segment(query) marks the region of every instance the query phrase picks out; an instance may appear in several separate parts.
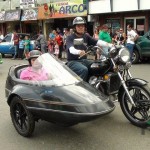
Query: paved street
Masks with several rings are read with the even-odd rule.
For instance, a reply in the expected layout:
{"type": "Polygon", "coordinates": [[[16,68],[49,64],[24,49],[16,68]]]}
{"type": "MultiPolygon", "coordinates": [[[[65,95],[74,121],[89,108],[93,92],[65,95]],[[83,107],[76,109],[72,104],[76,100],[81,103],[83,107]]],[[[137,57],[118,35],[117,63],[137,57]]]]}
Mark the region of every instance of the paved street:
{"type": "MultiPolygon", "coordinates": [[[[8,71],[10,66],[15,64],[22,63],[28,63],[24,60],[12,60],[8,58],[3,59],[4,63],[0,67],[0,94],[1,92],[0,101],[0,150],[4,149],[7,150],[143,150],[148,150],[150,146],[150,130],[143,130],[130,124],[128,120],[126,119],[121,111],[118,103],[116,103],[116,109],[110,114],[94,121],[76,125],[76,126],[68,128],[64,128],[56,126],[52,124],[41,120],[37,124],[36,122],[35,130],[32,137],[28,138],[24,138],[17,133],[12,124],[10,117],[9,108],[6,102],[5,93],[5,82],[8,71]]],[[[143,64],[133,65],[131,71],[134,77],[142,78],[150,82],[150,63],[143,64]]]]}

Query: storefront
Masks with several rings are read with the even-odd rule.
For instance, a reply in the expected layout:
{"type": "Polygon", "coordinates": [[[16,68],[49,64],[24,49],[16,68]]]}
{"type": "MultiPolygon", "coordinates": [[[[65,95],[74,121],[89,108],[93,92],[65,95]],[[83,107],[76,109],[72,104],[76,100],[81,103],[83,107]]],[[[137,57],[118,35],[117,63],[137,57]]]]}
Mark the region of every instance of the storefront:
{"type": "Polygon", "coordinates": [[[37,8],[33,8],[31,9],[24,9],[22,13],[21,20],[22,28],[22,32],[27,33],[31,33],[29,34],[34,35],[38,33],[40,29],[40,25],[41,26],[38,20],[37,19],[38,14],[38,10],[37,8]]]}
{"type": "Polygon", "coordinates": [[[150,28],[150,17],[149,19],[150,7],[149,9],[150,2],[145,0],[128,0],[124,1],[116,0],[110,1],[112,0],[98,0],[96,1],[90,1],[89,4],[89,11],[88,13],[96,18],[98,18],[93,21],[93,24],[97,24],[98,21],[100,26],[101,26],[106,23],[109,25],[113,32],[118,28],[122,27],[124,30],[125,33],[127,29],[126,28],[128,23],[132,24],[133,28],[137,30],[140,36],[146,33],[150,28]]]}
{"type": "Polygon", "coordinates": [[[16,30],[16,32],[22,32],[21,23],[20,19],[21,11],[22,10],[13,10],[9,11],[6,11],[5,14],[6,30],[7,33],[13,32],[13,30],[16,30]]]}
{"type": "Polygon", "coordinates": [[[67,1],[61,2],[52,2],[45,4],[42,6],[38,7],[39,12],[38,15],[38,20],[43,20],[43,28],[44,34],[48,36],[48,35],[53,29],[60,28],[62,32],[64,28],[67,28],[72,26],[72,22],[74,18],[74,17],[78,16],[82,16],[86,18],[87,16],[87,12],[86,1],[84,0],[71,0],[73,1],[67,0],[67,1]]]}

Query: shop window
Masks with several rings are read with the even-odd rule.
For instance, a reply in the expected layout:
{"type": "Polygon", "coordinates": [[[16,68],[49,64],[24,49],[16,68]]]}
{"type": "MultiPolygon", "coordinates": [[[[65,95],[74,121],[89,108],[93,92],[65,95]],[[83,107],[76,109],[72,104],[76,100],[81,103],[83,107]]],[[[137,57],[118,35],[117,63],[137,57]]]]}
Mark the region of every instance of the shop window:
{"type": "Polygon", "coordinates": [[[106,22],[110,28],[113,34],[116,33],[114,32],[120,28],[120,21],[121,23],[120,19],[107,19],[106,22]]]}

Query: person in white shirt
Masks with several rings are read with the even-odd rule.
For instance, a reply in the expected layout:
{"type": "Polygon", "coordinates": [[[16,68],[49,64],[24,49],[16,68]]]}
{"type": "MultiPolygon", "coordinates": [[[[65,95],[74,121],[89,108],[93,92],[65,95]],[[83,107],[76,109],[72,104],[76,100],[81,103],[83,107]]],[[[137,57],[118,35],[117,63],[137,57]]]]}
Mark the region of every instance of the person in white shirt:
{"type": "Polygon", "coordinates": [[[132,62],[133,48],[134,50],[135,41],[137,40],[138,36],[138,34],[133,30],[131,25],[129,23],[127,26],[127,41],[126,46],[129,50],[130,52],[131,62],[132,62]]]}
{"type": "Polygon", "coordinates": [[[0,40],[3,40],[4,37],[1,31],[0,32],[0,40]]]}

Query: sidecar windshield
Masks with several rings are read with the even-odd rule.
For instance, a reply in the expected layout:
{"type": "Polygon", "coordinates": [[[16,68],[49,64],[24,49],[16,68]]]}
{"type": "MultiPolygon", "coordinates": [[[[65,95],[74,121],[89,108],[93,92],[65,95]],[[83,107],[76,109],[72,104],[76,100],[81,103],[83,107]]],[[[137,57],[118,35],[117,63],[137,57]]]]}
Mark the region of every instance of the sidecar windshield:
{"type": "Polygon", "coordinates": [[[54,56],[48,53],[45,53],[40,56],[35,60],[34,65],[32,65],[33,70],[35,70],[35,68],[42,68],[42,70],[39,78],[40,80],[39,81],[37,76],[37,79],[31,81],[32,84],[37,84],[41,86],[43,85],[52,86],[61,86],[65,85],[74,84],[82,81],[82,79],[72,71],[61,61],[54,56]],[[42,79],[40,79],[45,71],[48,77],[48,78],[43,77],[43,81],[42,79]]]}

